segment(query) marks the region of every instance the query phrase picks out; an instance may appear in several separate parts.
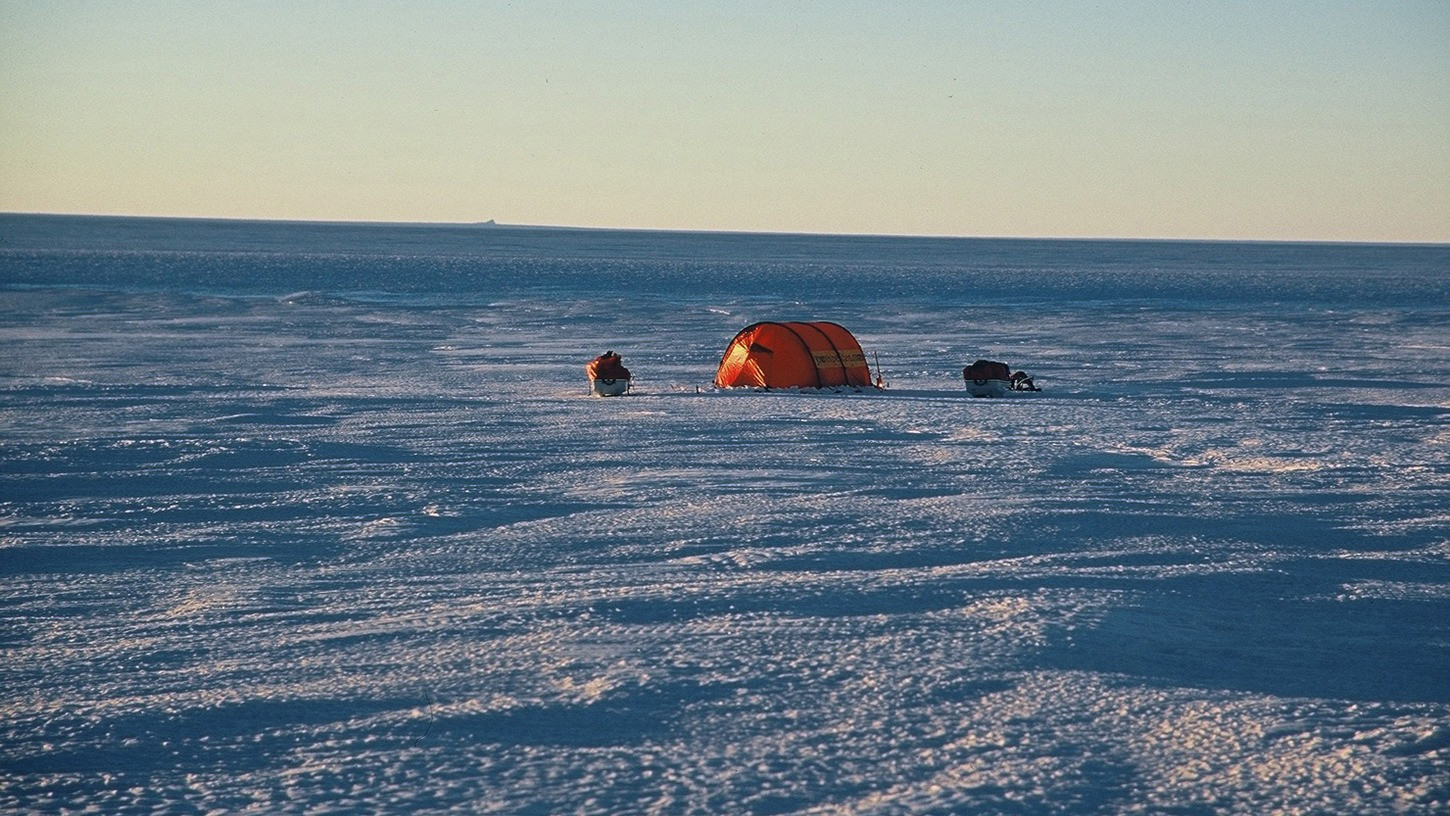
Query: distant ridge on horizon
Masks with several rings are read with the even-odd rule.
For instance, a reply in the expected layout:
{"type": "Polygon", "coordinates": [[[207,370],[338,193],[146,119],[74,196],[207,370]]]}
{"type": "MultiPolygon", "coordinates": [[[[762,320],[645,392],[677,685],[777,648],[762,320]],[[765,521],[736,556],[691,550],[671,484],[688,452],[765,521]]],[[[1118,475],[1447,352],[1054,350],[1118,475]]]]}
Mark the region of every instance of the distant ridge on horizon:
{"type": "Polygon", "coordinates": [[[904,233],[828,232],[790,231],[740,229],[501,223],[494,217],[483,221],[403,221],[399,220],[280,218],[234,216],[39,212],[3,211],[0,217],[127,219],[135,220],[275,224],[301,224],[351,226],[450,227],[547,231],[667,233],[713,235],[744,235],[939,240],[962,240],[1206,243],[1359,245],[1365,246],[1450,247],[1450,241],[1368,240],[1313,238],[1264,238],[1153,236],[1043,236],[1021,235],[951,235],[904,233]]]}

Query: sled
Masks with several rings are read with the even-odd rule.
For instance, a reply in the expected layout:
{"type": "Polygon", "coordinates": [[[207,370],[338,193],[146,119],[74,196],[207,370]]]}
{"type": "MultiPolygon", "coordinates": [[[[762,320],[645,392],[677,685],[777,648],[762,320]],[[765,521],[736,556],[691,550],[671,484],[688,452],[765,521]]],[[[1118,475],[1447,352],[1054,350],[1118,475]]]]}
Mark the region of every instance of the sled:
{"type": "Polygon", "coordinates": [[[966,389],[969,395],[975,397],[1002,397],[1014,388],[1009,367],[1003,363],[981,359],[965,367],[962,372],[966,389]]]}
{"type": "Polygon", "coordinates": [[[588,363],[586,369],[590,382],[591,394],[595,396],[619,396],[627,393],[631,383],[631,375],[628,369],[622,365],[622,358],[611,350],[606,352],[588,363]]]}
{"type": "Polygon", "coordinates": [[[630,383],[629,379],[596,378],[591,380],[591,395],[596,396],[617,396],[624,395],[628,390],[630,383]]]}

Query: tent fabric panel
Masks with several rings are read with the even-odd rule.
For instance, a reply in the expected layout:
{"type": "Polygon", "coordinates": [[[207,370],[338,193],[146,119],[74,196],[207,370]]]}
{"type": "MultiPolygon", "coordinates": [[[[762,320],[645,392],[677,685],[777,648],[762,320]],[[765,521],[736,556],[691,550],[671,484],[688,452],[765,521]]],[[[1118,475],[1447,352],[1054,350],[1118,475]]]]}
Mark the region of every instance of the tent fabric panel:
{"type": "Polygon", "coordinates": [[[728,346],[718,368],[715,383],[718,387],[728,387],[758,385],[763,385],[763,377],[758,366],[751,359],[751,340],[756,326],[749,326],[737,333],[728,346]]]}
{"type": "Polygon", "coordinates": [[[746,386],[760,386],[764,384],[764,376],[757,361],[753,359],[749,342],[745,342],[738,336],[728,347],[717,372],[715,382],[717,386],[725,387],[746,386]]]}
{"type": "Polygon", "coordinates": [[[785,325],[798,334],[810,349],[811,363],[815,368],[818,387],[832,387],[848,384],[842,359],[838,349],[830,337],[823,332],[815,323],[792,322],[785,325]]]}
{"type": "Polygon", "coordinates": [[[813,324],[827,336],[831,338],[839,352],[846,375],[847,384],[854,386],[868,386],[872,384],[870,369],[863,350],[856,338],[848,329],[836,323],[825,321],[820,321],[813,324]]]}
{"type": "Polygon", "coordinates": [[[786,323],[764,323],[756,333],[756,342],[771,348],[773,352],[765,379],[765,386],[779,388],[804,387],[808,388],[821,387],[821,382],[811,358],[811,349],[805,337],[786,323]]]}

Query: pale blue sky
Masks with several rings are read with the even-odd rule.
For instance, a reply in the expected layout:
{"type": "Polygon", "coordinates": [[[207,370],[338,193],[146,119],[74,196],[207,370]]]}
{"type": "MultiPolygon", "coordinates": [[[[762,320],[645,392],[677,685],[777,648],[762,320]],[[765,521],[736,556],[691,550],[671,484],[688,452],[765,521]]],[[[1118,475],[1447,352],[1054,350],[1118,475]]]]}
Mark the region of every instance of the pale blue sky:
{"type": "Polygon", "coordinates": [[[1450,0],[1204,0],[1200,2],[598,2],[87,2],[0,0],[0,211],[395,221],[477,221],[622,227],[905,234],[1450,241],[1450,0]]]}

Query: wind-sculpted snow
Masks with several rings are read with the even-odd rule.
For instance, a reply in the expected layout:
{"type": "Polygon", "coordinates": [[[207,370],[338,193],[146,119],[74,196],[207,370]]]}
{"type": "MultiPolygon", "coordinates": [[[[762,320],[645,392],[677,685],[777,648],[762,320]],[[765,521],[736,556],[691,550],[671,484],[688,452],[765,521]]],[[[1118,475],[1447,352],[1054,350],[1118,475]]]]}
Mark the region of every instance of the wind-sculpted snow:
{"type": "Polygon", "coordinates": [[[1450,808],[1450,352],[1444,304],[1322,310],[1067,302],[988,315],[963,305],[863,300],[797,304],[750,297],[685,300],[509,292],[469,305],[368,300],[290,288],[271,296],[14,286],[1,290],[0,340],[9,351],[0,392],[0,811],[23,813],[997,814],[1002,813],[1438,813],[1450,808]],[[718,392],[706,386],[728,338],[749,321],[773,317],[828,317],[850,326],[891,384],[882,392],[718,392]],[[954,372],[979,355],[1029,369],[1046,390],[999,400],[965,399],[954,372]],[[587,398],[582,363],[607,347],[621,352],[639,380],[628,398],[587,398]]]}

